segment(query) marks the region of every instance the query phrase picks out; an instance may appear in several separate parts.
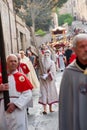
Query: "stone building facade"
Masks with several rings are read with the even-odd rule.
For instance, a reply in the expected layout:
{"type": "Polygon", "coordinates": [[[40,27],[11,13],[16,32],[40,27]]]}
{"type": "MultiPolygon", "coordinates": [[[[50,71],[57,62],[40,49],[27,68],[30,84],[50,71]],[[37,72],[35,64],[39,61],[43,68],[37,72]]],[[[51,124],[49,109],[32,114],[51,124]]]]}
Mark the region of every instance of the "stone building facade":
{"type": "Polygon", "coordinates": [[[2,21],[3,33],[5,45],[6,56],[7,55],[10,53],[15,53],[19,51],[21,49],[23,49],[25,52],[26,48],[30,45],[30,32],[25,23],[22,19],[15,15],[17,14],[14,13],[13,6],[13,1],[11,0],[0,0],[0,12],[2,21]]]}
{"type": "Polygon", "coordinates": [[[29,48],[29,46],[31,43],[30,32],[27,26],[23,20],[19,17],[16,15],[16,31],[17,35],[16,33],[17,37],[17,50],[23,49],[25,51],[28,46],[29,48]]]}
{"type": "Polygon", "coordinates": [[[10,0],[9,1],[5,0],[1,0],[0,3],[0,12],[2,21],[3,33],[5,45],[6,55],[11,52],[15,52],[17,49],[16,37],[15,22],[15,18],[13,12],[12,1],[10,0]],[[13,49],[14,47],[14,51],[13,49]]]}

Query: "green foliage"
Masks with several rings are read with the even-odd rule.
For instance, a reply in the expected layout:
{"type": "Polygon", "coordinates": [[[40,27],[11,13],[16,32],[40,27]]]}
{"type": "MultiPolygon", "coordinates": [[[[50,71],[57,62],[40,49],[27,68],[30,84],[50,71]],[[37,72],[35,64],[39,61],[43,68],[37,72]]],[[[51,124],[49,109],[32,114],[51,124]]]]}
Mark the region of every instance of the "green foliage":
{"type": "Polygon", "coordinates": [[[64,15],[59,15],[58,21],[59,19],[59,24],[60,26],[65,23],[67,22],[69,26],[70,24],[71,26],[73,19],[73,17],[69,14],[62,14],[64,15]]]}
{"type": "Polygon", "coordinates": [[[47,14],[47,13],[44,14],[40,13],[36,19],[35,22],[35,26],[36,30],[41,29],[45,31],[48,31],[51,24],[51,20],[52,22],[51,18],[51,14],[47,14]]]}
{"type": "Polygon", "coordinates": [[[32,26],[32,20],[30,15],[27,15],[27,17],[25,17],[25,21],[26,23],[29,27],[32,26]]]}
{"type": "Polygon", "coordinates": [[[62,7],[64,3],[65,3],[69,0],[58,0],[58,4],[57,5],[58,7],[62,7]]]}
{"type": "Polygon", "coordinates": [[[17,0],[13,0],[13,1],[15,8],[19,8],[20,10],[22,3],[23,5],[23,1],[17,0]]]}
{"type": "Polygon", "coordinates": [[[40,29],[34,33],[41,36],[43,36],[47,33],[45,32],[41,29],[40,29]]]}
{"type": "Polygon", "coordinates": [[[68,23],[68,25],[71,25],[72,23],[72,19],[70,18],[68,18],[64,20],[64,23],[68,23]]]}
{"type": "MultiPolygon", "coordinates": [[[[45,15],[47,14],[44,15],[40,13],[36,18],[35,21],[35,30],[37,30],[41,29],[45,31],[48,31],[51,24],[51,19],[50,15],[45,15]]],[[[32,19],[30,15],[26,16],[28,17],[25,17],[26,24],[29,26],[32,26],[32,19]]]]}

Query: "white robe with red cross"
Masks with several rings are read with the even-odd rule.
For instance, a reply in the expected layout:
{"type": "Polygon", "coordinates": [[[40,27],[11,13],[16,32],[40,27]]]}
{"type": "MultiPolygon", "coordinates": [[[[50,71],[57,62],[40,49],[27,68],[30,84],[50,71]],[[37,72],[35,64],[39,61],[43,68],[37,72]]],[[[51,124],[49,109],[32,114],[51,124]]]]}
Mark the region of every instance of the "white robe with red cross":
{"type": "MultiPolygon", "coordinates": [[[[32,91],[31,91],[33,87],[29,80],[27,79],[25,75],[22,74],[17,71],[13,72],[15,73],[9,75],[8,77],[9,91],[10,102],[14,103],[17,107],[14,112],[10,113],[7,113],[4,109],[4,105],[3,92],[0,92],[0,130],[28,130],[28,126],[26,110],[27,105],[31,99],[32,95],[32,91]]],[[[1,79],[0,81],[1,83],[1,79]]]]}

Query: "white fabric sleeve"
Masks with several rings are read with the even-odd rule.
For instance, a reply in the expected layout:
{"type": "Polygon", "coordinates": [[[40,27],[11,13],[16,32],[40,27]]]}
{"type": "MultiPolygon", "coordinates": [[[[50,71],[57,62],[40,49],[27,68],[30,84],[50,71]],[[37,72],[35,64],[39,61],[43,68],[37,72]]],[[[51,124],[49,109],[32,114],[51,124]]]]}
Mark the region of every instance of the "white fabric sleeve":
{"type": "Polygon", "coordinates": [[[56,78],[56,67],[54,61],[52,61],[52,65],[51,65],[49,73],[54,81],[56,78]]]}
{"type": "Polygon", "coordinates": [[[23,92],[22,93],[20,96],[17,100],[13,102],[18,108],[22,110],[23,109],[25,108],[31,99],[32,97],[32,90],[28,90],[23,92]]]}

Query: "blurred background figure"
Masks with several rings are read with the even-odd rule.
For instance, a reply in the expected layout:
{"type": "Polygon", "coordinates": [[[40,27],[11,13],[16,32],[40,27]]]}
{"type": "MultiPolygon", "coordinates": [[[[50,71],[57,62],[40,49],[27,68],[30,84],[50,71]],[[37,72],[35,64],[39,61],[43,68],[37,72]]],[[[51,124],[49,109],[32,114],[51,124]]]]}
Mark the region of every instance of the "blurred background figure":
{"type": "Polygon", "coordinates": [[[28,57],[26,56],[25,55],[24,51],[22,49],[19,53],[21,57],[20,61],[21,63],[25,63],[28,67],[30,71],[30,73],[28,75],[29,79],[33,85],[35,89],[36,88],[39,87],[39,81],[36,74],[35,70],[32,63],[28,57]]]}
{"type": "Polygon", "coordinates": [[[62,51],[62,49],[61,47],[58,51],[57,55],[59,56],[57,56],[58,62],[58,63],[60,71],[63,71],[65,68],[66,57],[64,55],[62,51]]]}

